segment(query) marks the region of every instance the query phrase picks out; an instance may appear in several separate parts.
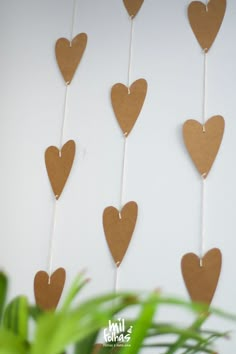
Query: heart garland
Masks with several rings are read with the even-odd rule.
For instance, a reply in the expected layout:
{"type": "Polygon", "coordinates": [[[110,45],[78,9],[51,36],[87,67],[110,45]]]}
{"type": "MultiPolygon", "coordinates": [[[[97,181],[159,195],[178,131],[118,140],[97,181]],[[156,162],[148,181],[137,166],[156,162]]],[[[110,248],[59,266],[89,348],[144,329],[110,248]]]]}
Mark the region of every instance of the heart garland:
{"type": "Polygon", "coordinates": [[[73,164],[75,153],[75,142],[72,140],[70,140],[65,143],[60,151],[57,147],[53,146],[48,147],[45,153],[45,162],[48,175],[54,194],[56,199],[60,199],[59,198],[63,190],[70,173],[73,164]]]}
{"type": "Polygon", "coordinates": [[[186,147],[192,159],[192,160],[200,174],[204,178],[206,178],[213,164],[217,154],[223,137],[224,129],[224,120],[222,116],[213,116],[203,125],[195,120],[188,120],[184,123],[183,128],[183,136],[186,147]]]}
{"type": "Polygon", "coordinates": [[[220,250],[216,248],[213,248],[206,253],[202,259],[202,267],[200,264],[200,258],[193,253],[189,253],[183,256],[181,263],[182,273],[185,283],[187,289],[191,299],[195,302],[201,302],[210,305],[217,287],[219,277],[221,272],[222,256],[220,250]]]}
{"type": "Polygon", "coordinates": [[[140,9],[142,5],[144,0],[123,0],[124,5],[127,11],[131,18],[134,18],[140,9]]]}
{"type": "Polygon", "coordinates": [[[111,253],[115,263],[118,268],[121,263],[127,250],[133,234],[135,227],[137,218],[138,208],[137,204],[133,201],[131,201],[124,205],[120,213],[114,206],[110,206],[105,209],[103,213],[103,226],[106,239],[111,253]]]}
{"type": "Polygon", "coordinates": [[[195,36],[203,50],[206,52],[209,50],[214,41],[221,26],[224,16],[226,8],[226,0],[210,0],[207,5],[199,1],[195,1],[191,2],[188,8],[188,16],[190,24],[195,36]]]}
{"type": "Polygon", "coordinates": [[[66,84],[70,84],[72,79],[79,64],[81,60],[87,44],[87,33],[79,33],[71,42],[65,38],[59,38],[56,43],[55,50],[56,58],[58,65],[66,84]]]}
{"type": "Polygon", "coordinates": [[[59,268],[49,277],[48,273],[44,271],[40,271],[36,273],[34,280],[34,291],[36,303],[40,308],[47,311],[56,309],[62,293],[64,287],[66,275],[65,269],[59,268]]]}
{"type": "Polygon", "coordinates": [[[145,79],[137,79],[129,88],[123,84],[119,83],[115,84],[112,88],[111,93],[111,99],[114,112],[121,129],[126,137],[128,136],[132,129],[139,115],[143,105],[146,96],[147,90],[147,83],[145,79]]]}

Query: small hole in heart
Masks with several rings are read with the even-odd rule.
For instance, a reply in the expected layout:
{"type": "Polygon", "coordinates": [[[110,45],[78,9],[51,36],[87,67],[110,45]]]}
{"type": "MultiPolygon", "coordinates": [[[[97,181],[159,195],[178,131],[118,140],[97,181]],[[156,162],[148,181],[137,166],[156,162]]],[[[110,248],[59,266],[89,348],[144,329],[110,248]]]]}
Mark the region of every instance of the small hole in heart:
{"type": "Polygon", "coordinates": [[[200,266],[202,269],[203,265],[203,260],[204,259],[200,258],[200,266]]]}

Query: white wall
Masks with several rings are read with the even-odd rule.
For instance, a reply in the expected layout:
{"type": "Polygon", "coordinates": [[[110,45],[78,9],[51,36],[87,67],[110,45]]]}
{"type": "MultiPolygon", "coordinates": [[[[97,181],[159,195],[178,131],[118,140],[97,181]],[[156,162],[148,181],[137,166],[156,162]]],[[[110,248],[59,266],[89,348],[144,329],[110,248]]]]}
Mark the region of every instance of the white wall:
{"type": "MultiPolygon", "coordinates": [[[[119,289],[152,289],[158,286],[165,292],[188,298],[180,270],[180,258],[189,251],[198,253],[200,232],[201,200],[201,180],[184,147],[181,130],[184,121],[191,118],[201,121],[202,109],[203,54],[190,28],[186,11],[189,0],[175,1],[146,0],[134,21],[133,56],[131,71],[131,81],[144,77],[148,83],[148,93],[140,116],[128,139],[125,190],[125,201],[135,200],[139,207],[139,216],[131,245],[119,271],[119,289]]],[[[44,163],[44,153],[47,146],[59,144],[65,92],[65,86],[55,60],[54,47],[57,38],[70,36],[73,0],[0,0],[0,41],[1,45],[0,66],[0,238],[0,265],[11,277],[10,296],[24,292],[33,300],[33,277],[39,269],[47,270],[53,206],[54,202],[44,163]]],[[[85,31],[88,35],[88,43],[83,59],[69,88],[68,107],[65,140],[74,139],[77,145],[77,154],[69,180],[59,201],[55,235],[54,268],[64,266],[67,272],[67,286],[78,271],[85,268],[92,279],[83,296],[113,290],[115,269],[103,234],[102,215],[104,208],[110,205],[118,207],[119,201],[123,138],[112,109],[110,99],[110,88],[117,82],[127,83],[127,75],[130,21],[121,0],[78,0],[74,35],[85,31]]],[[[218,156],[206,182],[206,250],[219,246],[223,255],[223,266],[213,305],[236,313],[235,259],[236,241],[236,170],[235,166],[236,136],[235,98],[236,92],[236,49],[235,45],[236,2],[228,0],[226,13],[222,27],[208,55],[207,117],[220,113],[225,119],[226,124],[224,137],[218,156]]],[[[236,339],[235,335],[232,340],[219,343],[219,352],[230,354],[235,353],[236,339]]],[[[208,325],[226,329],[236,328],[235,324],[211,320],[208,325]]]]}

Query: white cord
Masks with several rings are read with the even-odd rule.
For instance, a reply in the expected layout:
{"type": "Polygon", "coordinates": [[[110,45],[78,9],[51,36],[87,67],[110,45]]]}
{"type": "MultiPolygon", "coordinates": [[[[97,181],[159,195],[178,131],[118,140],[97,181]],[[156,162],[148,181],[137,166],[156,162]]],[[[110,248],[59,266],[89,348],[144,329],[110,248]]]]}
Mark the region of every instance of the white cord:
{"type": "Polygon", "coordinates": [[[58,201],[55,199],[53,207],[53,213],[51,230],[50,245],[49,252],[48,269],[49,278],[48,280],[48,284],[50,284],[50,280],[52,273],[53,261],[54,247],[55,233],[56,223],[57,209],[57,205],[58,201]]]}
{"type": "Polygon", "coordinates": [[[115,275],[114,288],[114,292],[117,293],[118,289],[119,272],[119,262],[117,262],[115,266],[115,275]]]}
{"type": "MultiPolygon", "coordinates": [[[[127,138],[125,134],[124,137],[123,151],[122,166],[121,181],[120,198],[120,212],[123,206],[124,198],[125,176],[126,164],[126,160],[127,142],[127,138]]],[[[121,215],[119,212],[119,216],[121,219],[121,215]]]]}
{"type": "Polygon", "coordinates": [[[77,7],[77,0],[74,0],[73,3],[72,21],[71,30],[71,42],[74,36],[74,32],[76,19],[77,7]]]}
{"type": "Polygon", "coordinates": [[[132,56],[133,37],[133,19],[134,18],[130,17],[130,37],[129,48],[129,52],[128,69],[128,76],[127,80],[128,92],[130,95],[130,83],[131,72],[132,56]]]}
{"type": "Polygon", "coordinates": [[[202,111],[203,119],[203,130],[205,133],[205,124],[207,116],[207,53],[205,48],[204,53],[204,62],[203,79],[203,113],[202,111]]]}
{"type": "Polygon", "coordinates": [[[63,117],[61,130],[60,143],[59,155],[61,156],[61,149],[63,145],[64,138],[65,132],[66,121],[67,115],[68,98],[69,85],[67,83],[66,86],[65,93],[64,102],[63,117]]]}
{"type": "Polygon", "coordinates": [[[204,255],[205,249],[205,198],[206,190],[205,185],[206,181],[203,175],[202,177],[201,196],[201,228],[200,247],[200,264],[201,268],[203,266],[202,261],[204,255]]]}

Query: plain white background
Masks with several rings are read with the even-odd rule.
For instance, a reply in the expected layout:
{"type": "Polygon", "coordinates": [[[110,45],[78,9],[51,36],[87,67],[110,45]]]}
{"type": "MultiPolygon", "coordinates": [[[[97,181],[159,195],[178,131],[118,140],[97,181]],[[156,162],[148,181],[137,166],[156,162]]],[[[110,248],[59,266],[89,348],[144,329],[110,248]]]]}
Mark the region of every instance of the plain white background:
{"type": "MultiPolygon", "coordinates": [[[[185,149],[182,138],[182,125],[187,118],[202,120],[203,78],[203,53],[192,32],[187,17],[188,0],[175,1],[145,0],[139,13],[134,20],[131,71],[131,82],[144,77],[148,83],[148,91],[142,111],[128,139],[124,197],[126,202],[133,200],[138,203],[139,213],[134,236],[119,272],[119,289],[151,290],[157,287],[166,293],[188,298],[180,268],[181,258],[186,252],[199,252],[201,211],[201,180],[185,149]]],[[[1,44],[0,67],[0,239],[0,267],[8,273],[11,280],[9,296],[26,293],[33,302],[33,279],[37,270],[47,270],[54,201],[44,162],[44,152],[49,145],[59,145],[65,93],[65,85],[56,63],[54,49],[55,41],[61,37],[70,38],[73,6],[73,0],[20,0],[0,0],[0,38],[1,44]]],[[[117,82],[127,84],[130,20],[121,0],[78,0],[73,35],[86,31],[88,38],[87,48],[69,89],[67,117],[64,140],[74,139],[77,147],[76,157],[68,182],[58,203],[53,260],[53,268],[64,267],[67,273],[66,289],[79,270],[86,269],[91,280],[82,297],[114,290],[115,268],[105,240],[102,224],[103,209],[110,205],[119,206],[122,160],[123,138],[112,109],[110,98],[111,87],[117,82]]],[[[228,0],[225,17],[219,33],[208,55],[207,94],[207,118],[220,113],[225,119],[225,132],[221,147],[206,183],[206,196],[205,251],[218,246],[223,255],[222,272],[212,305],[236,313],[236,288],[235,283],[236,253],[236,170],[235,166],[236,142],[236,49],[235,45],[236,2],[228,0]]],[[[220,341],[217,350],[222,353],[234,354],[236,345],[236,335],[232,335],[231,341],[220,341]]],[[[236,329],[236,324],[211,318],[206,325],[223,330],[236,329]]],[[[163,319],[173,319],[173,314],[162,312],[163,319]]]]}

